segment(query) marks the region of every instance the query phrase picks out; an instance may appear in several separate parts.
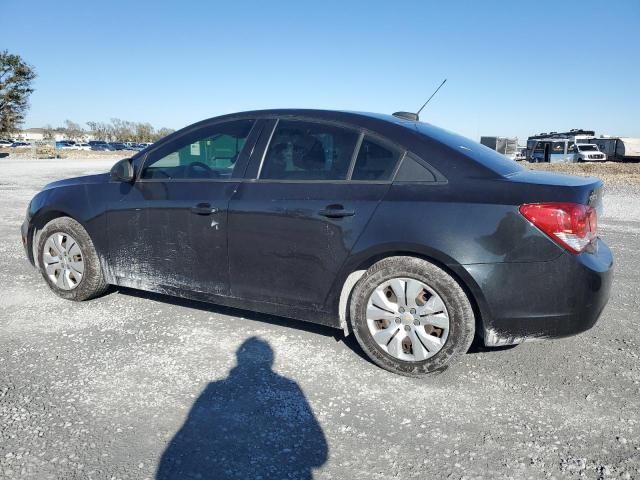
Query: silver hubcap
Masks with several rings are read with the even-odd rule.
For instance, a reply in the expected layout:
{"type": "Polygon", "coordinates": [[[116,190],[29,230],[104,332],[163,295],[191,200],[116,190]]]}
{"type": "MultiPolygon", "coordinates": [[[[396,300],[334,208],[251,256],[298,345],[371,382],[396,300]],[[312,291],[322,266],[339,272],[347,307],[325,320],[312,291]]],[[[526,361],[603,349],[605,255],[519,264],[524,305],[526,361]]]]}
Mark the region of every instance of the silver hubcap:
{"type": "Polygon", "coordinates": [[[449,316],[442,298],[431,288],[421,281],[410,278],[394,278],[379,285],[370,296],[367,306],[367,325],[372,336],[380,348],[395,358],[405,361],[422,361],[436,354],[445,343],[449,332],[449,316]]]}
{"type": "Polygon", "coordinates": [[[75,239],[67,233],[58,232],[51,235],[45,242],[43,254],[43,265],[50,281],[52,283],[62,290],[72,290],[79,284],[82,278],[84,270],[84,260],[82,252],[75,239]]]}

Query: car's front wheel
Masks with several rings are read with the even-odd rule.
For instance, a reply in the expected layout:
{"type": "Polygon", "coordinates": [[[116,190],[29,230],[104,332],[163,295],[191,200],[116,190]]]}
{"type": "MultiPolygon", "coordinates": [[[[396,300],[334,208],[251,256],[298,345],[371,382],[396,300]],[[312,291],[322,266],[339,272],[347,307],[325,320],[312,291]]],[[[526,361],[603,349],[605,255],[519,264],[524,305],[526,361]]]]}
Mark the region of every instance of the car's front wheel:
{"type": "Polygon", "coordinates": [[[466,352],[473,341],[475,329],[475,317],[469,300],[458,282],[440,268],[422,259],[411,257],[389,257],[373,265],[355,286],[351,297],[350,320],[352,329],[361,347],[374,363],[392,372],[409,376],[420,376],[444,370],[466,352]]]}
{"type": "Polygon", "coordinates": [[[68,217],[61,217],[48,222],[37,235],[37,259],[40,271],[50,288],[60,297],[71,300],[80,301],[91,299],[104,293],[109,286],[105,281],[97,254],[92,241],[85,229],[76,221],[68,217]]]}

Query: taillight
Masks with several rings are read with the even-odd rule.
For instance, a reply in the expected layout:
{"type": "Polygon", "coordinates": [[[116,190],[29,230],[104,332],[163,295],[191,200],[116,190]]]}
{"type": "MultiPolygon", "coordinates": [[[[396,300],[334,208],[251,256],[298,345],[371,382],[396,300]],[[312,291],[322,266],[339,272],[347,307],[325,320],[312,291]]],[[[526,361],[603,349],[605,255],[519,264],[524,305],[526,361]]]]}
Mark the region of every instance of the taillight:
{"type": "Polygon", "coordinates": [[[574,253],[581,253],[597,236],[597,217],[595,209],[586,205],[574,203],[537,203],[520,205],[519,212],[533,224],[562,246],[574,253]]]}

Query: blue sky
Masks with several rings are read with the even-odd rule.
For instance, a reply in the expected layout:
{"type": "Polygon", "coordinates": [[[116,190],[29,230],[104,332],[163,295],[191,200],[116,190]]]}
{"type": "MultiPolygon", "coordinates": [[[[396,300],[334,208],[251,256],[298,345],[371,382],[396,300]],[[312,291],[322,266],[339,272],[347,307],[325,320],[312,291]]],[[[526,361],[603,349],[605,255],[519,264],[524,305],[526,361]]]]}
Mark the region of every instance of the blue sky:
{"type": "Polygon", "coordinates": [[[241,110],[276,107],[304,107],[386,112],[417,109],[445,77],[449,80],[420,118],[478,140],[481,135],[518,136],[522,141],[535,132],[590,127],[600,134],[640,136],[640,1],[426,1],[279,1],[261,2],[225,1],[73,1],[1,0],[0,47],[19,54],[36,67],[38,75],[25,127],[61,124],[66,118],[79,122],[119,118],[178,128],[204,118],[241,110]]]}

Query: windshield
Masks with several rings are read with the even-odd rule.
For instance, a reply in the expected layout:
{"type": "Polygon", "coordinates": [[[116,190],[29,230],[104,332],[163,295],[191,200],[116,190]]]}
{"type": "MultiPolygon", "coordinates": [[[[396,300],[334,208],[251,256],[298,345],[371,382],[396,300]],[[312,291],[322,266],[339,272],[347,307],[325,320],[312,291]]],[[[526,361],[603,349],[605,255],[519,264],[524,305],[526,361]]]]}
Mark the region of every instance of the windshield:
{"type": "Polygon", "coordinates": [[[598,149],[596,145],[588,144],[579,144],[578,147],[580,151],[598,151],[598,149]]]}

